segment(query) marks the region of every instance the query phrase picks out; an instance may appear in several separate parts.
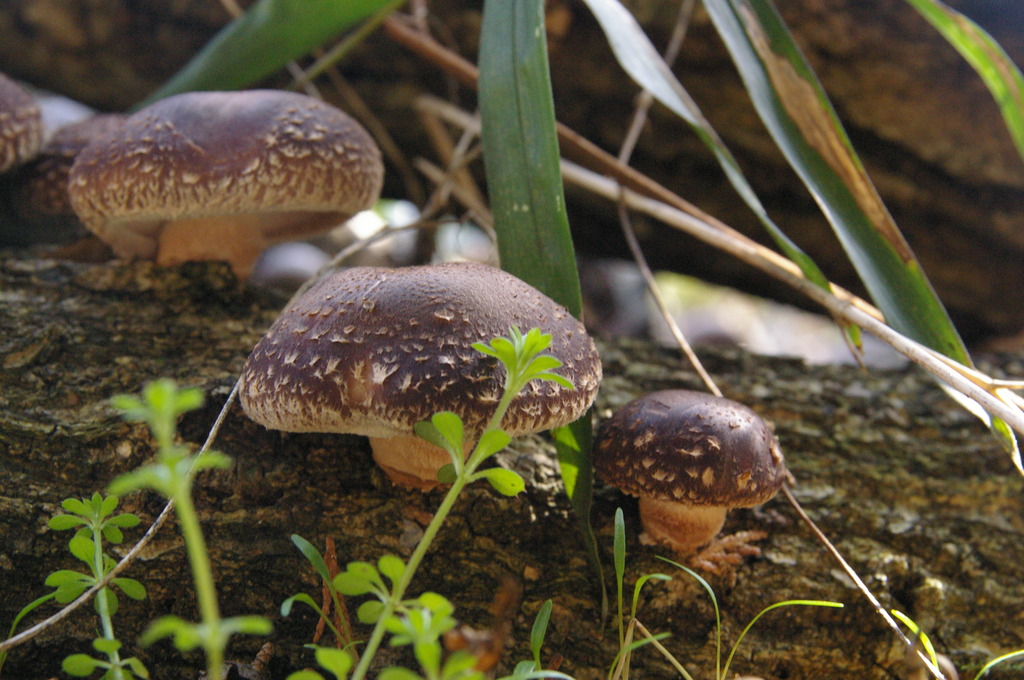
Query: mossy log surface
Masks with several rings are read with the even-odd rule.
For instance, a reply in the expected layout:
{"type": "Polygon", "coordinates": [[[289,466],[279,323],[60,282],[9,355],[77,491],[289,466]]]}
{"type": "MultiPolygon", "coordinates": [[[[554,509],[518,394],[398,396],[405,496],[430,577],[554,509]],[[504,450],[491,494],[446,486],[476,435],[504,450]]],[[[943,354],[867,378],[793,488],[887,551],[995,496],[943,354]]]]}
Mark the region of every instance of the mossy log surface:
{"type": "MultiPolygon", "coordinates": [[[[746,402],[774,423],[797,482],[796,495],[884,603],[913,617],[968,678],[989,658],[1024,646],[1024,506],[1021,478],[986,430],[916,369],[868,372],[849,367],[809,367],[796,360],[753,356],[733,349],[702,352],[727,395],[746,402]]],[[[143,427],[121,423],[108,399],[162,375],[205,390],[209,403],[180,423],[185,442],[202,442],[251,347],[270,323],[283,301],[239,287],[221,264],[159,269],[147,263],[74,264],[0,252],[0,384],[0,627],[5,628],[21,607],[47,591],[42,580],[51,570],[77,567],[65,548],[69,535],[45,528],[65,497],[89,495],[152,455],[150,440],[143,427]]],[[[283,599],[301,590],[319,597],[319,585],[288,537],[295,532],[320,545],[333,536],[342,562],[393,553],[406,556],[441,497],[397,490],[372,466],[366,441],[356,436],[279,434],[256,426],[234,407],[215,446],[235,459],[231,470],[202,474],[196,493],[226,615],[258,612],[275,620],[273,678],[310,661],[300,646],[311,639],[315,620],[304,610],[283,619],[276,613],[283,599]]],[[[555,605],[544,656],[562,655],[562,670],[584,680],[602,678],[616,651],[616,633],[601,623],[595,581],[586,564],[547,443],[538,436],[519,441],[498,460],[523,472],[528,491],[509,500],[484,487],[472,488],[461,499],[414,583],[414,591],[435,590],[453,599],[460,622],[484,629],[490,624],[489,604],[498,585],[511,576],[524,589],[503,668],[527,656],[527,637],[534,615],[549,597],[555,605]]],[[[902,648],[784,502],[777,498],[761,508],[731,513],[725,530],[762,529],[768,533],[761,557],[749,558],[735,570],[735,582],[709,575],[720,602],[726,646],[761,608],[787,598],[821,598],[846,602],[845,610],[786,608],[768,613],[742,643],[732,670],[765,678],[889,679],[906,676],[902,648]]],[[[635,500],[599,486],[593,520],[608,561],[614,508],[624,507],[629,535],[628,582],[654,571],[673,573],[673,581],[644,588],[639,615],[650,630],[672,633],[667,645],[697,679],[713,676],[714,614],[705,594],[688,577],[655,558],[661,551],[639,544],[635,500]]],[[[183,545],[172,522],[128,572],[150,589],[146,602],[123,601],[114,623],[129,649],[147,621],[161,614],[196,615],[183,545]]],[[[636,341],[601,343],[606,376],[599,400],[599,415],[648,390],[699,385],[676,353],[636,341]]],[[[9,679],[54,677],[65,654],[88,650],[98,623],[88,606],[13,653],[4,671],[9,679]]],[[[157,678],[194,678],[201,663],[162,644],[139,652],[157,678]]],[[[635,678],[676,678],[667,663],[647,648],[637,654],[635,678]]],[[[163,506],[154,496],[139,494],[124,498],[121,506],[150,521],[163,506]]],[[[238,637],[230,655],[251,660],[263,640],[238,637]]],[[[1024,373],[1021,358],[1000,357],[999,370],[1024,373]]],[[[1020,666],[994,672],[990,678],[1020,677],[1020,666]]],[[[387,651],[381,661],[408,661],[400,652],[387,651]]]]}

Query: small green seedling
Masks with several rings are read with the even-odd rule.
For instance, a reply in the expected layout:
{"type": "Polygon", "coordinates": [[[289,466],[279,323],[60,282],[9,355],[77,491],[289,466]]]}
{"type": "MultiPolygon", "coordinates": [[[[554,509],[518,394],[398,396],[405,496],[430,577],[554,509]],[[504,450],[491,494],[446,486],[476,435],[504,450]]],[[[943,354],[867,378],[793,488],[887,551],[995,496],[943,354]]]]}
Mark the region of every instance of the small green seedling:
{"type": "MultiPolygon", "coordinates": [[[[10,636],[24,617],[45,602],[53,600],[60,604],[69,603],[106,576],[115,567],[115,560],[105,552],[103,542],[118,545],[124,541],[123,529],[135,527],[141,522],[136,515],[129,513],[114,514],[119,502],[116,496],[103,496],[96,492],[91,498],[67,498],[61,504],[68,514],[60,514],[49,519],[48,527],[58,531],[77,529],[68,546],[72,555],[88,567],[88,573],[69,569],[53,572],[45,579],[45,585],[54,588],[52,592],[37,599],[22,609],[16,617],[10,630],[10,636]]],[[[104,669],[103,680],[125,680],[135,677],[148,678],[148,671],[137,657],[122,659],[120,655],[121,643],[116,639],[112,620],[119,607],[119,600],[113,587],[103,587],[93,602],[100,620],[102,636],[93,641],[94,650],[106,656],[101,659],[85,654],[73,654],[64,659],[62,665],[65,672],[75,677],[85,677],[94,673],[96,669],[104,669]]],[[[135,579],[119,577],[111,580],[113,586],[131,599],[142,600],[147,596],[144,586],[135,579]]],[[[5,652],[0,655],[0,668],[7,656],[5,652]]]]}
{"type": "MultiPolygon", "coordinates": [[[[651,580],[671,580],[666,574],[649,574],[638,579],[634,587],[631,610],[628,625],[624,632],[622,627],[623,611],[623,581],[625,569],[625,530],[622,509],[617,509],[614,521],[614,556],[617,582],[620,640],[620,649],[609,672],[609,679],[616,680],[628,678],[631,655],[637,648],[649,644],[655,647],[672,665],[684,680],[694,680],[683,666],[661,643],[669,635],[663,634],[653,635],[637,618],[637,604],[641,588],[651,580]],[[643,638],[634,642],[636,630],[643,638]]],[[[734,656],[742,640],[752,627],[763,615],[776,608],[797,605],[837,608],[843,608],[843,603],[821,600],[788,600],[775,603],[761,610],[742,630],[725,661],[724,668],[722,664],[722,631],[720,611],[714,591],[710,584],[692,569],[671,560],[659,557],[664,561],[693,577],[709,595],[714,608],[716,619],[716,668],[714,677],[718,680],[725,680],[734,656]]]]}
{"type": "MultiPolygon", "coordinates": [[[[405,593],[422,560],[463,489],[475,481],[486,480],[500,493],[513,497],[526,487],[522,478],[514,471],[497,468],[480,469],[481,464],[510,443],[510,436],[499,427],[513,399],[532,380],[552,381],[568,389],[574,389],[570,381],[552,371],[563,365],[558,359],[544,353],[551,344],[551,336],[533,328],[525,334],[513,326],[508,337],[493,338],[489,343],[474,343],[475,349],[498,360],[506,368],[502,396],[470,455],[464,459],[464,424],[457,414],[449,412],[436,413],[429,422],[419,423],[415,429],[417,435],[450,453],[451,462],[439,470],[438,479],[451,485],[407,563],[394,555],[385,555],[374,564],[367,562],[351,562],[333,581],[332,587],[345,596],[373,595],[357,609],[358,621],[374,626],[363,653],[352,671],[353,680],[365,679],[374,656],[387,635],[391,634],[391,645],[411,645],[424,676],[403,668],[386,668],[379,677],[383,680],[405,680],[423,677],[429,680],[469,680],[485,677],[474,669],[472,656],[459,651],[442,659],[441,635],[455,625],[452,603],[436,593],[426,593],[417,598],[407,599],[405,593]]],[[[517,678],[544,677],[565,677],[550,671],[534,676],[535,670],[523,670],[517,678]]],[[[331,671],[339,678],[347,677],[350,668],[337,665],[331,671]]],[[[291,676],[290,680],[314,679],[316,671],[303,671],[300,677],[291,676]]]]}
{"type": "Polygon", "coordinates": [[[201,619],[201,623],[191,623],[175,616],[164,616],[151,623],[141,640],[143,646],[170,636],[179,650],[186,651],[202,648],[206,656],[208,680],[222,679],[224,654],[229,638],[235,634],[268,634],[271,630],[271,623],[263,617],[245,616],[223,619],[220,613],[211,565],[191,494],[195,473],[205,469],[228,467],[230,461],[227,456],[215,451],[202,451],[192,456],[187,447],[174,443],[178,416],[201,406],[203,401],[201,391],[194,389],[179,389],[172,380],[163,379],[152,382],[144,388],[141,399],[131,395],[122,395],[114,398],[113,405],[123,411],[127,420],[144,422],[149,426],[157,443],[157,462],[122,475],[109,486],[112,494],[147,488],[154,490],[173,502],[189,558],[201,619]]]}

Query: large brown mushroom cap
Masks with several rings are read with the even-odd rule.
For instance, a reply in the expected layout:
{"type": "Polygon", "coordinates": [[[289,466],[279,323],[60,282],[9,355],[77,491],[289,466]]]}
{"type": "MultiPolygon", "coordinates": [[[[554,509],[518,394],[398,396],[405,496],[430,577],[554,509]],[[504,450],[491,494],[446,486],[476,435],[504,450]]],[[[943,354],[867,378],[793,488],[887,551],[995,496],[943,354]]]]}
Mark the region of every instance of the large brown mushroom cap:
{"type": "Polygon", "coordinates": [[[737,402],[703,393],[684,390],[666,390],[645,395],[627,404],[602,425],[595,446],[594,461],[596,471],[605,481],[632,495],[696,506],[748,507],[766,502],[782,487],[786,473],[783,456],[776,437],[764,421],[750,408],[737,402]]]}
{"type": "Polygon", "coordinates": [[[37,152],[42,142],[43,128],[40,110],[35,100],[30,93],[8,77],[0,73],[0,173],[28,160],[37,152]]]}
{"type": "Polygon", "coordinates": [[[268,89],[240,92],[195,92],[166,98],[130,116],[115,134],[82,150],[71,170],[69,190],[73,207],[86,226],[123,257],[149,258],[165,264],[191,259],[227,259],[244,275],[262,247],[326,229],[371,206],[378,197],[384,176],[380,152],[365,130],[341,110],[305,95],[268,89]],[[233,257],[227,233],[240,235],[242,253],[233,257]],[[211,245],[195,246],[205,235],[211,245]]]}
{"type": "Polygon", "coordinates": [[[601,364],[595,347],[582,325],[568,311],[516,277],[492,267],[468,262],[395,269],[360,267],[343,270],[321,280],[285,310],[254,349],[243,368],[240,401],[249,417],[269,428],[288,431],[356,433],[381,438],[410,435],[413,425],[442,410],[455,411],[464,421],[468,436],[476,438],[500,399],[504,375],[496,360],[472,349],[471,344],[507,335],[512,324],[524,331],[534,326],[553,336],[549,352],[565,364],[558,371],[577,387],[571,391],[552,382],[533,381],[513,402],[501,426],[512,435],[548,429],[578,419],[594,400],[601,376],[601,364]]]}

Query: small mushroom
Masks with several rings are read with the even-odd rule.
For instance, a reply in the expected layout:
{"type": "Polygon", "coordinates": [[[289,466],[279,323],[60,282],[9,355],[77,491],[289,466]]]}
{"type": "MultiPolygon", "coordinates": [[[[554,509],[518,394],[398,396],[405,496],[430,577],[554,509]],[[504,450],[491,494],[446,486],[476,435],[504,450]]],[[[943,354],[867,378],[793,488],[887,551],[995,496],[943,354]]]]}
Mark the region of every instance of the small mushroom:
{"type": "Polygon", "coordinates": [[[553,337],[549,352],[564,363],[559,370],[577,389],[568,390],[552,382],[534,381],[513,400],[501,426],[513,437],[566,424],[583,415],[595,398],[602,371],[596,348],[581,323],[564,308],[519,279],[498,269],[477,263],[452,263],[394,269],[356,266],[323,278],[286,309],[254,348],[241,373],[240,402],[248,417],[269,428],[294,432],[328,432],[361,434],[370,437],[374,459],[396,484],[427,490],[437,485],[437,469],[450,461],[447,453],[413,435],[413,426],[440,411],[453,411],[463,419],[468,443],[478,438],[502,395],[503,373],[496,360],[473,349],[470,345],[506,335],[513,324],[523,330],[536,327],[553,337]]]}
{"type": "Polygon", "coordinates": [[[594,462],[597,473],[608,483],[639,498],[640,517],[647,538],[670,547],[682,555],[691,555],[714,538],[723,525],[728,508],[756,506],[774,497],[786,478],[786,469],[777,438],[765,422],[749,407],[734,401],[688,390],[668,390],[651,393],[627,404],[601,426],[595,445],[594,462]]]}
{"type": "Polygon", "coordinates": [[[26,90],[8,77],[0,73],[0,172],[4,172],[17,165],[23,163],[35,155],[42,143],[43,127],[40,109],[33,96],[26,90]]]}
{"type": "Polygon", "coordinates": [[[17,227],[0,228],[0,239],[4,244],[23,245],[35,243],[67,243],[88,234],[72,208],[68,193],[68,178],[70,169],[78,153],[90,143],[100,139],[121,124],[126,117],[120,114],[104,114],[90,117],[59,128],[41,148],[36,156],[12,173],[5,186],[7,200],[13,215],[12,224],[17,227]]]}
{"type": "Polygon", "coordinates": [[[226,259],[240,279],[247,276],[258,254],[271,244],[321,233],[374,204],[380,193],[384,169],[378,147],[359,124],[336,108],[306,95],[272,90],[236,92],[194,92],[168,97],[129,116],[117,132],[82,150],[71,169],[69,191],[72,205],[86,227],[108,243],[119,257],[153,259],[163,266],[192,260],[226,259]]]}

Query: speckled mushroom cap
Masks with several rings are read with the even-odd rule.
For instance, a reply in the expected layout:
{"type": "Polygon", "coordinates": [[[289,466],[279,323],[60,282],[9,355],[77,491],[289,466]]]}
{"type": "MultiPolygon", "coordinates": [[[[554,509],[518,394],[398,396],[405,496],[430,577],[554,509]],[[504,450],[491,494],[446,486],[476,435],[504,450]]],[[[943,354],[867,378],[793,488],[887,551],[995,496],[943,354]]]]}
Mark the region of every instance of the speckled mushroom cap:
{"type": "Polygon", "coordinates": [[[414,424],[444,410],[452,410],[464,420],[468,434],[479,434],[501,396],[503,373],[496,360],[477,352],[470,344],[506,335],[513,324],[524,332],[534,326],[553,336],[549,352],[565,363],[558,371],[577,387],[570,391],[550,381],[533,381],[513,402],[502,425],[511,436],[547,429],[578,419],[594,400],[601,377],[601,365],[595,346],[582,325],[567,310],[516,277],[490,266],[472,263],[453,263],[398,269],[359,267],[343,270],[321,280],[285,310],[256,346],[243,368],[240,401],[249,417],[269,428],[288,431],[354,433],[383,438],[409,435],[414,424]]]}
{"type": "MultiPolygon", "coordinates": [[[[379,150],[364,129],[339,109],[302,94],[271,90],[235,92],[194,92],[166,98],[131,115],[115,134],[82,150],[71,169],[69,190],[73,207],[83,222],[121,257],[158,258],[158,245],[164,225],[181,220],[253,214],[254,231],[269,244],[328,228],[373,205],[382,186],[383,168],[379,150]]],[[[212,228],[204,220],[200,229],[212,228]]]]}
{"type": "Polygon", "coordinates": [[[35,100],[30,93],[8,77],[0,73],[0,173],[30,159],[38,150],[42,142],[43,128],[40,110],[35,100]]]}
{"type": "Polygon", "coordinates": [[[684,390],[666,390],[652,393],[634,400],[618,411],[601,426],[595,445],[594,462],[596,471],[605,481],[632,495],[676,502],[694,506],[719,505],[745,507],[765,503],[781,488],[786,475],[784,459],[776,437],[764,421],[750,408],[737,402],[703,393],[684,390]]]}

